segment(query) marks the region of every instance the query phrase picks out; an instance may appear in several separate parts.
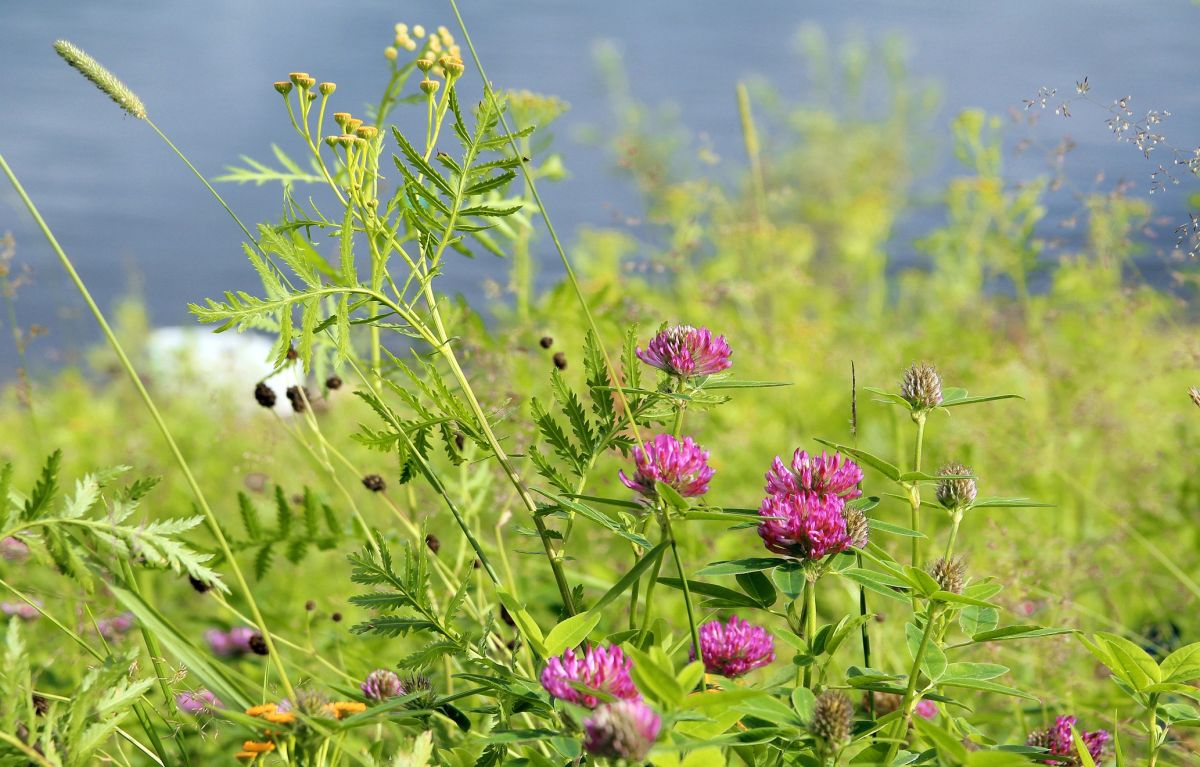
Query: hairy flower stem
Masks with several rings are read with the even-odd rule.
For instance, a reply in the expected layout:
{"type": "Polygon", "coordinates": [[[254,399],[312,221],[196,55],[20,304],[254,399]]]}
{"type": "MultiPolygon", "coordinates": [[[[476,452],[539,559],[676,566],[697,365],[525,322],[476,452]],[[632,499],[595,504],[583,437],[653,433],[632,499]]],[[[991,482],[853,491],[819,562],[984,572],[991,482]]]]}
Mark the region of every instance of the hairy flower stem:
{"type": "MultiPolygon", "coordinates": [[[[922,454],[926,417],[926,413],[920,412],[913,416],[917,426],[915,443],[913,471],[921,472],[922,454]]],[[[920,520],[921,494],[919,482],[914,481],[909,488],[909,495],[911,508],[910,521],[910,527],[916,532],[920,533],[920,520]]],[[[911,566],[918,569],[921,565],[921,549],[920,536],[914,536],[911,540],[911,566]]]]}
{"type": "Polygon", "coordinates": [[[952,556],[957,537],[963,517],[963,511],[960,509],[952,512],[952,525],[948,540],[944,557],[948,563],[952,556]]]}
{"type": "Polygon", "coordinates": [[[897,722],[891,738],[891,742],[884,764],[891,764],[910,725],[915,707],[919,701],[916,696],[917,681],[919,677],[924,658],[933,634],[934,628],[943,606],[934,603],[930,608],[925,627],[910,670],[907,687],[899,708],[902,713],[897,722]]]}
{"type": "Polygon", "coordinates": [[[171,432],[133,365],[100,309],[49,227],[2,155],[0,155],[0,167],[33,217],[73,283],[83,298],[151,416],[179,467],[224,557],[228,563],[237,585],[251,611],[255,625],[263,635],[271,658],[278,672],[287,696],[294,699],[295,692],[287,676],[283,662],[273,644],[263,615],[209,504],[171,432]]]}
{"type": "MultiPolygon", "coordinates": [[[[812,644],[816,635],[816,593],[817,577],[810,577],[806,580],[805,593],[805,639],[809,644],[811,650],[812,644]]],[[[810,652],[811,662],[803,667],[803,686],[811,689],[812,668],[815,663],[815,658],[811,658],[812,653],[810,652]]]]}

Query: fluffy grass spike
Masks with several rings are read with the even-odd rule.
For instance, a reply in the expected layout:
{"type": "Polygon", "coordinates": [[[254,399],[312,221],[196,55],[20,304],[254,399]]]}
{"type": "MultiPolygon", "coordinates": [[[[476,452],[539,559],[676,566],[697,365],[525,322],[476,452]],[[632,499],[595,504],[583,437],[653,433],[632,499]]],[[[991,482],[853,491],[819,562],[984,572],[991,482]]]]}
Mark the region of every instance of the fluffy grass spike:
{"type": "Polygon", "coordinates": [[[146,119],[147,113],[144,105],[138,96],[110,71],[81,49],[66,40],[58,40],[54,44],[55,51],[72,67],[78,71],[107,95],[126,112],[137,119],[146,119]]]}

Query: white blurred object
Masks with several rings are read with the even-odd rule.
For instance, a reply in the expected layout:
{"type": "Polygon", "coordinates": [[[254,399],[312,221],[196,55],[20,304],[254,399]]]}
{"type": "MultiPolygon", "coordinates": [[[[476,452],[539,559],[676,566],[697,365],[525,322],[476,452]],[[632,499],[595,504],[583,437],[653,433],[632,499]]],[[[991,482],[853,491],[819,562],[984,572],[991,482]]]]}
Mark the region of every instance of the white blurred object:
{"type": "Polygon", "coordinates": [[[263,380],[272,370],[272,341],[263,334],[229,332],[217,334],[206,328],[180,327],[162,327],[150,332],[145,347],[146,369],[152,387],[159,391],[205,397],[215,405],[243,410],[261,409],[253,397],[255,385],[262,380],[277,394],[274,410],[282,416],[291,416],[293,412],[285,393],[289,387],[299,385],[302,378],[298,362],[263,380]]]}

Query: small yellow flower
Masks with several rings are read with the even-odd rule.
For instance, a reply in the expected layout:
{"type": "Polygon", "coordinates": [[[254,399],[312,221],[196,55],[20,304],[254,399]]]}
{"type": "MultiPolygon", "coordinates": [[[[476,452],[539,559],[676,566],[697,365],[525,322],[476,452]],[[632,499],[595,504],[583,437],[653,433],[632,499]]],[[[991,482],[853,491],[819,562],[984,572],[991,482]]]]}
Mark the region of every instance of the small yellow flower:
{"type": "Polygon", "coordinates": [[[408,25],[404,23],[397,23],[394,28],[396,35],[408,35],[408,25]]]}
{"type": "Polygon", "coordinates": [[[265,721],[276,724],[292,724],[295,720],[295,715],[290,712],[284,712],[282,713],[270,713],[262,717],[265,721]]]}
{"type": "Polygon", "coordinates": [[[384,49],[384,53],[385,57],[390,60],[396,60],[398,56],[398,50],[394,47],[390,46],[384,49]]]}
{"type": "Polygon", "coordinates": [[[262,716],[266,714],[272,714],[276,712],[278,708],[276,704],[261,704],[246,709],[246,714],[253,716],[262,716]]]}
{"type": "Polygon", "coordinates": [[[412,35],[419,39],[425,37],[425,28],[421,25],[417,24],[412,27],[412,35]]]}

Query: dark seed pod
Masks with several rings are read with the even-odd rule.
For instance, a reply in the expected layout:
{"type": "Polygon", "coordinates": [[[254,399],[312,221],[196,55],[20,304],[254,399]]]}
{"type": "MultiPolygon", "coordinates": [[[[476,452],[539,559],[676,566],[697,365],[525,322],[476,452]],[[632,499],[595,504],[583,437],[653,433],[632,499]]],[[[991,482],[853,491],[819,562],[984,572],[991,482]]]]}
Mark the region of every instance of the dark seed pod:
{"type": "Polygon", "coordinates": [[[943,556],[933,562],[929,567],[927,572],[938,584],[941,590],[955,594],[961,594],[965,583],[965,560],[961,557],[953,557],[948,560],[943,556]]]}
{"type": "Polygon", "coordinates": [[[943,400],[940,376],[934,366],[926,363],[916,363],[908,368],[903,377],[900,389],[901,396],[915,409],[922,411],[930,410],[941,404],[943,400]]]}
{"type": "Polygon", "coordinates": [[[440,549],[440,541],[436,536],[431,533],[426,535],[425,542],[428,548],[436,555],[440,549]]]}
{"type": "MultiPolygon", "coordinates": [[[[936,490],[936,498],[944,508],[951,510],[964,509],[972,505],[977,497],[977,487],[975,479],[945,479],[938,482],[936,490]]],[[[950,463],[940,469],[939,474],[943,476],[968,475],[972,474],[970,467],[956,463],[950,463]]]]}
{"type": "Polygon", "coordinates": [[[381,492],[386,489],[386,484],[384,480],[380,475],[374,474],[363,476],[362,483],[364,487],[373,492],[381,492]]]}
{"type": "Polygon", "coordinates": [[[472,565],[474,570],[475,569],[477,570],[482,568],[482,564],[481,559],[475,558],[472,565]]]}
{"type": "Polygon", "coordinates": [[[325,385],[328,390],[337,390],[341,388],[343,384],[343,380],[337,375],[332,375],[326,379],[325,385]]]}
{"type": "Polygon", "coordinates": [[[557,369],[562,370],[566,369],[568,363],[566,356],[563,352],[558,352],[554,354],[553,359],[554,364],[557,369]]]}
{"type": "Polygon", "coordinates": [[[554,342],[553,338],[549,336],[543,336],[539,342],[541,348],[546,349],[551,348],[554,342]]]}
{"type": "Polygon", "coordinates": [[[265,383],[259,382],[254,389],[254,396],[257,403],[261,406],[267,408],[273,408],[277,399],[275,391],[265,383]]]}
{"type": "Polygon", "coordinates": [[[454,442],[457,449],[461,452],[465,447],[465,436],[462,432],[457,432],[454,437],[454,442]]]}
{"type": "Polygon", "coordinates": [[[298,358],[298,354],[293,345],[289,347],[286,353],[286,359],[290,361],[294,361],[298,358]]]}
{"type": "Polygon", "coordinates": [[[199,593],[206,593],[212,588],[211,584],[207,582],[189,575],[188,580],[195,591],[199,593]]]}
{"type": "Polygon", "coordinates": [[[312,613],[316,608],[316,602],[310,599],[305,602],[305,610],[312,613]]]}
{"type": "Polygon", "coordinates": [[[48,699],[39,694],[35,693],[32,696],[32,701],[35,712],[38,716],[44,716],[48,711],[50,705],[48,699]]]}
{"type": "Polygon", "coordinates": [[[339,612],[335,612],[331,614],[330,618],[333,622],[338,623],[342,621],[343,615],[339,612]]]}
{"type": "Polygon", "coordinates": [[[261,656],[265,656],[269,654],[269,649],[266,641],[261,633],[255,633],[248,641],[248,645],[252,652],[261,656]]]}
{"type": "Polygon", "coordinates": [[[298,413],[305,411],[309,396],[307,390],[303,390],[298,386],[291,386],[286,391],[286,395],[289,400],[294,411],[298,413]]]}
{"type": "Polygon", "coordinates": [[[499,611],[501,620],[507,625],[511,627],[515,627],[515,622],[511,615],[505,606],[501,604],[499,611]]]}
{"type": "Polygon", "coordinates": [[[853,706],[847,695],[835,690],[826,690],[816,697],[810,730],[814,736],[820,739],[832,748],[836,749],[848,743],[852,735],[853,715],[853,706]]]}

